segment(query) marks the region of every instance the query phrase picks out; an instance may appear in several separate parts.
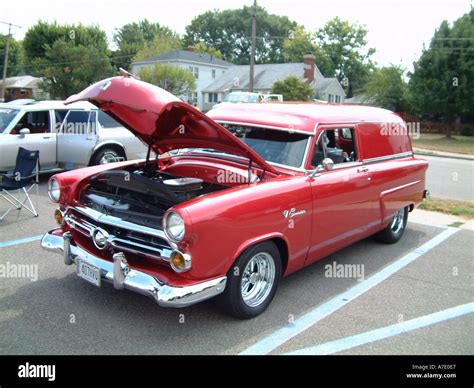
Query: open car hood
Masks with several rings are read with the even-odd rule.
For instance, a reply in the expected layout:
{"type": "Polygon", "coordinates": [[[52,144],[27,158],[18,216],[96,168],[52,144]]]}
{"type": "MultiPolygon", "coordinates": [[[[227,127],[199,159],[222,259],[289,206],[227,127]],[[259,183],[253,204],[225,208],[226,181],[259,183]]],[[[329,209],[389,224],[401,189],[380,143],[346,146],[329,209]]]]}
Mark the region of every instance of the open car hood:
{"type": "Polygon", "coordinates": [[[119,76],[100,81],[90,86],[81,92],[68,98],[66,104],[81,101],[89,101],[114,118],[152,148],[158,154],[181,148],[209,148],[248,158],[269,172],[279,173],[254,151],[222,126],[195,108],[166,91],[158,87],[127,76],[119,76]]]}

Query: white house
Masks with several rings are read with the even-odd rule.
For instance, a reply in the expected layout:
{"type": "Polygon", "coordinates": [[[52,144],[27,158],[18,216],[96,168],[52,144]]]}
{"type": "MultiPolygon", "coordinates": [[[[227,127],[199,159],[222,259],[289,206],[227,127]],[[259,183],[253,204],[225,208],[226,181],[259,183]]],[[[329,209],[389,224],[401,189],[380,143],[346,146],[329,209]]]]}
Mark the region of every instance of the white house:
{"type": "Polygon", "coordinates": [[[196,79],[196,83],[197,87],[195,92],[189,96],[179,96],[184,100],[193,105],[197,103],[197,106],[202,110],[204,105],[203,98],[203,89],[211,84],[217,79],[223,75],[225,71],[233,65],[226,61],[216,58],[209,54],[195,52],[191,49],[185,50],[175,50],[156,57],[148,58],[132,64],[132,73],[138,75],[142,68],[152,66],[158,63],[163,63],[180,66],[186,69],[192,73],[196,79]]]}

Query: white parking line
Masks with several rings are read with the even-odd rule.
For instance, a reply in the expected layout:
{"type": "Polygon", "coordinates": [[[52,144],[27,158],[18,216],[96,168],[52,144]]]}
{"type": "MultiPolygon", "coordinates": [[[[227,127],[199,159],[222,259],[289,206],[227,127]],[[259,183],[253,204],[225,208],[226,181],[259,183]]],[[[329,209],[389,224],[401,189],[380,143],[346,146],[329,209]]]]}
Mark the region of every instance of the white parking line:
{"type": "Polygon", "coordinates": [[[287,355],[329,355],[359,346],[377,341],[391,337],[442,322],[469,314],[474,313],[474,303],[469,303],[438,312],[403,322],[348,337],[318,345],[301,349],[284,354],[287,355]]]}
{"type": "Polygon", "coordinates": [[[35,236],[19,239],[2,242],[0,242],[0,248],[2,248],[31,242],[41,240],[41,238],[44,236],[42,235],[39,235],[35,236]]]}
{"type": "Polygon", "coordinates": [[[406,255],[377,272],[365,280],[333,298],[327,302],[320,305],[298,319],[257,342],[241,352],[240,355],[260,355],[267,354],[328,316],[341,308],[345,305],[379,284],[424,254],[428,252],[459,231],[459,229],[449,227],[427,242],[406,255]]]}

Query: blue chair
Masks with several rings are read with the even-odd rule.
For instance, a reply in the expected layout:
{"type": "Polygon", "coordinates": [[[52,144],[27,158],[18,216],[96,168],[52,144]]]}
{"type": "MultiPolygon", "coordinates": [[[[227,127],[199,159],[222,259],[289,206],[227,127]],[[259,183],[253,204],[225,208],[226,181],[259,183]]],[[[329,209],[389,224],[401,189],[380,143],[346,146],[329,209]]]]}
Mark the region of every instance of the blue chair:
{"type": "Polygon", "coordinates": [[[38,216],[36,209],[31,200],[29,193],[35,186],[37,195],[38,195],[39,151],[31,151],[20,147],[17,155],[15,169],[9,174],[5,171],[0,171],[0,196],[12,205],[0,217],[0,222],[14,209],[20,210],[24,208],[36,217],[38,216]],[[15,197],[11,192],[18,191],[18,197],[15,197]],[[22,193],[24,197],[22,199],[22,193]]]}

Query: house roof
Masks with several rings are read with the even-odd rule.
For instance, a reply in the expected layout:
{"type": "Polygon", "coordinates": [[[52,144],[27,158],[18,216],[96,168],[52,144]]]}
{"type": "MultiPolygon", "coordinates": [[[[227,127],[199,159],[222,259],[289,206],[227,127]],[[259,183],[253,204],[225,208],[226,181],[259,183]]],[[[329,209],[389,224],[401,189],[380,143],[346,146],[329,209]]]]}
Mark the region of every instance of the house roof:
{"type": "Polygon", "coordinates": [[[179,61],[196,62],[204,64],[220,66],[226,67],[230,67],[234,64],[217,58],[207,53],[203,53],[195,52],[187,50],[178,50],[180,49],[165,53],[159,56],[147,58],[143,60],[133,63],[133,65],[144,64],[148,64],[152,62],[179,61]]]}
{"type": "Polygon", "coordinates": [[[299,130],[313,135],[317,124],[326,123],[383,122],[388,122],[397,123],[403,121],[400,117],[391,111],[379,108],[343,104],[290,102],[276,103],[251,103],[229,104],[209,111],[206,115],[219,122],[240,123],[244,123],[248,125],[263,126],[284,130],[299,130]]]}
{"type": "MultiPolygon", "coordinates": [[[[29,89],[36,88],[38,84],[41,80],[41,78],[26,75],[24,76],[18,76],[6,78],[5,83],[5,87],[10,89],[15,88],[22,88],[29,89]]],[[[0,80],[0,85],[2,85],[4,81],[0,80]]]]}
{"type": "MultiPolygon", "coordinates": [[[[254,90],[268,90],[272,88],[274,82],[278,80],[282,80],[291,75],[304,80],[304,63],[284,63],[282,64],[263,64],[255,65],[254,72],[254,90]]],[[[230,68],[221,76],[210,85],[205,88],[202,92],[225,92],[231,89],[236,90],[247,90],[249,85],[249,65],[235,65],[230,68]],[[240,80],[238,86],[234,84],[236,79],[240,80]]],[[[331,84],[335,83],[340,84],[336,78],[324,78],[317,66],[315,68],[315,78],[311,85],[317,92],[324,92],[331,84]]]]}
{"type": "MultiPolygon", "coordinates": [[[[303,63],[287,63],[285,64],[263,64],[255,65],[254,70],[254,89],[270,89],[275,81],[285,79],[288,75],[294,75],[303,78],[303,63]]],[[[214,82],[203,90],[206,92],[222,92],[231,89],[248,89],[249,83],[249,65],[235,65],[230,68],[214,82]],[[239,79],[239,85],[234,85],[235,79],[239,79]]]]}

